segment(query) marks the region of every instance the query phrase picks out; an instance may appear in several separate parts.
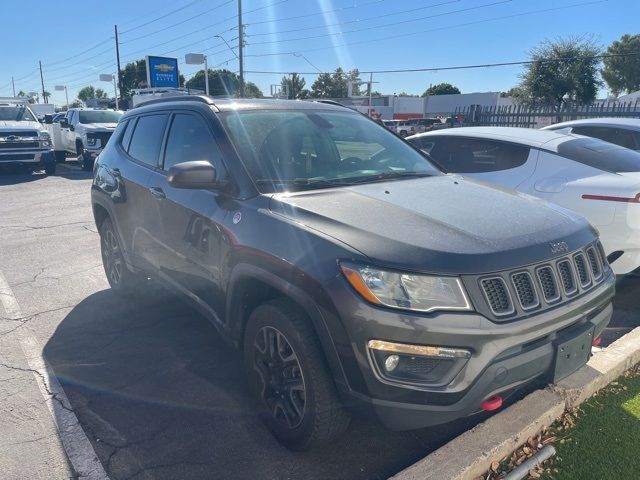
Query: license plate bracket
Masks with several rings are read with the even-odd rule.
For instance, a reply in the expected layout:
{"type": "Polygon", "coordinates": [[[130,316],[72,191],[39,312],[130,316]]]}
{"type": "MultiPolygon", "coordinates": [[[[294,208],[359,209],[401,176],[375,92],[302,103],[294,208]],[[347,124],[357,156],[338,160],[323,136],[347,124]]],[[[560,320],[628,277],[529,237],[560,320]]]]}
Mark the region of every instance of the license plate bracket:
{"type": "Polygon", "coordinates": [[[555,343],[556,350],[554,371],[553,376],[553,384],[561,380],[577,370],[588,361],[591,351],[595,326],[588,324],[581,330],[577,334],[574,332],[571,337],[565,340],[560,340],[555,343]]]}

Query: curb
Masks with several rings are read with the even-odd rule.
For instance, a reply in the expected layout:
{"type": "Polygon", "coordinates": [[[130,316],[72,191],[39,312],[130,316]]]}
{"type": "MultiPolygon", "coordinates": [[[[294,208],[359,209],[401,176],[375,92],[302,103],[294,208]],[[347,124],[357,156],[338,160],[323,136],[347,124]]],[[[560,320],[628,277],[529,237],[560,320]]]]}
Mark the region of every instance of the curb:
{"type": "Polygon", "coordinates": [[[633,330],[593,356],[586,365],[557,384],[534,392],[523,399],[459,436],[434,452],[392,477],[393,480],[472,480],[484,474],[489,468],[492,462],[499,461],[510,454],[526,441],[528,437],[538,434],[544,426],[548,426],[560,417],[565,411],[576,407],[640,361],[640,326],[633,330]]]}

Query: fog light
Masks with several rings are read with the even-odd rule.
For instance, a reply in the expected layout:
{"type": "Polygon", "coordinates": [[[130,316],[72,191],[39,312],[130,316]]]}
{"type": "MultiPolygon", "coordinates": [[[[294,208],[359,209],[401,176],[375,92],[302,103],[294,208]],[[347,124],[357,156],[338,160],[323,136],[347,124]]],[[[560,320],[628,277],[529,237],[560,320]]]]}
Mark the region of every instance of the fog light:
{"type": "Polygon", "coordinates": [[[385,370],[388,372],[392,372],[396,368],[398,364],[400,359],[398,355],[390,355],[385,359],[384,364],[385,370]]]}

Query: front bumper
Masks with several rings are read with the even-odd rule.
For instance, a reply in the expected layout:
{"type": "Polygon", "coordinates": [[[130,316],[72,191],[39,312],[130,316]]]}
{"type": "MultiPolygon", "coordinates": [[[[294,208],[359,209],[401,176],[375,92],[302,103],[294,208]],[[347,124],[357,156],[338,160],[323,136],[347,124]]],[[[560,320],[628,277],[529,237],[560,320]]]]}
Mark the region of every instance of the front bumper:
{"type": "Polygon", "coordinates": [[[83,150],[83,157],[91,159],[95,161],[95,160],[102,151],[104,147],[85,147],[83,150]]]}
{"type": "Polygon", "coordinates": [[[0,167],[28,167],[34,169],[43,168],[51,164],[55,164],[55,158],[53,150],[47,149],[35,149],[31,150],[18,150],[0,151],[0,167]]]}
{"type": "Polygon", "coordinates": [[[608,277],[587,294],[573,301],[531,317],[504,323],[494,323],[478,313],[443,313],[421,316],[364,305],[360,298],[343,298],[340,304],[354,307],[348,314],[355,320],[347,325],[362,378],[362,390],[352,388],[348,393],[355,400],[369,404],[387,427],[400,430],[420,428],[445,423],[478,412],[483,401],[494,395],[510,392],[537,379],[551,381],[555,362],[556,342],[577,336],[587,328],[592,328],[595,336],[599,335],[609,322],[613,312],[612,301],[615,289],[615,277],[611,272],[608,277]],[[395,384],[380,377],[366,347],[368,341],[375,338],[401,343],[431,345],[470,350],[472,356],[443,384],[424,386],[395,384]]]}

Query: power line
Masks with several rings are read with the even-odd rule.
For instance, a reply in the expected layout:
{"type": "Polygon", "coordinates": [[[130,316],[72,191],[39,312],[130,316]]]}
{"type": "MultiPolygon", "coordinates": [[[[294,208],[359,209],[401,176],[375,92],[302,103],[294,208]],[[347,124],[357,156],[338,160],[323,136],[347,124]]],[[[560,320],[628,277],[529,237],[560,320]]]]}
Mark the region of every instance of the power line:
{"type": "MultiPolygon", "coordinates": [[[[603,54],[591,56],[583,56],[565,57],[554,59],[549,58],[541,59],[494,63],[437,67],[431,67],[407,69],[371,70],[360,70],[359,74],[378,74],[401,73],[430,72],[471,69],[521,65],[529,65],[539,63],[551,63],[593,60],[617,57],[623,57],[640,56],[640,52],[631,52],[633,53],[611,54],[603,54]]],[[[291,73],[291,71],[248,71],[246,73],[259,74],[286,75],[291,73]]],[[[294,72],[300,75],[332,74],[336,72],[294,72]]]]}
{"type": "Polygon", "coordinates": [[[150,24],[167,17],[187,8],[202,0],[193,0],[185,5],[178,8],[144,23],[130,29],[121,32],[121,34],[125,34],[132,31],[139,29],[150,24]]]}
{"type": "Polygon", "coordinates": [[[83,55],[88,52],[97,48],[106,43],[111,41],[114,37],[109,37],[108,39],[104,40],[81,52],[61,60],[45,64],[46,67],[57,65],[68,61],[83,55]]]}
{"type": "Polygon", "coordinates": [[[279,39],[255,43],[251,43],[251,45],[260,45],[280,43],[321,38],[339,35],[337,36],[376,29],[392,27],[403,24],[415,22],[454,14],[474,10],[485,8],[512,2],[514,0],[501,0],[490,3],[456,10],[448,12],[444,12],[416,18],[394,22],[368,27],[343,31],[337,32],[331,32],[323,34],[286,39],[279,39]]]}
{"type": "Polygon", "coordinates": [[[322,15],[328,13],[340,12],[369,5],[381,3],[389,0],[372,0],[374,1],[365,2],[358,4],[354,4],[350,6],[341,7],[328,10],[324,10],[318,11],[311,13],[293,16],[284,18],[254,22],[246,24],[248,26],[258,25],[267,23],[271,24],[284,21],[292,20],[314,16],[322,15]]]}
{"type": "Polygon", "coordinates": [[[200,17],[205,14],[209,13],[220,8],[236,1],[237,0],[229,0],[225,2],[214,7],[199,13],[193,16],[179,22],[164,27],[156,31],[136,37],[120,42],[122,45],[151,36],[158,33],[164,33],[168,29],[181,25],[187,22],[200,17]]]}
{"type": "MultiPolygon", "coordinates": [[[[454,3],[458,3],[463,0],[450,0],[441,3],[395,12],[385,14],[381,14],[365,18],[360,18],[352,20],[339,22],[331,24],[324,24],[316,26],[286,30],[281,30],[273,32],[256,33],[252,33],[250,37],[267,36],[279,34],[288,33],[318,29],[349,24],[366,22],[366,21],[389,17],[418,11],[422,11],[429,8],[433,8],[454,3]]],[[[378,27],[370,27],[374,29],[378,27]]]]}
{"type": "Polygon", "coordinates": [[[253,54],[244,56],[251,57],[278,56],[283,55],[290,55],[294,53],[305,53],[319,51],[360,44],[376,42],[439,31],[485,23],[494,21],[520,17],[539,13],[543,13],[596,4],[607,2],[609,0],[594,0],[592,1],[582,2],[574,4],[551,8],[534,10],[513,14],[494,17],[486,19],[468,22],[413,32],[399,34],[358,41],[349,42],[335,45],[285,52],[280,52],[253,54]]]}

